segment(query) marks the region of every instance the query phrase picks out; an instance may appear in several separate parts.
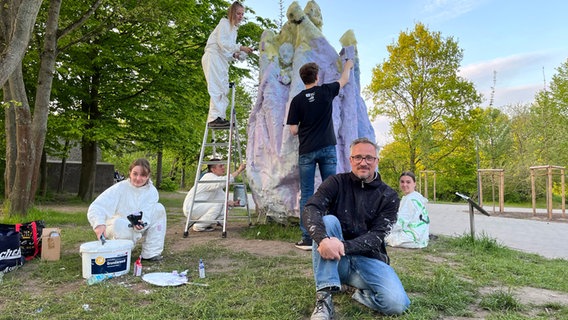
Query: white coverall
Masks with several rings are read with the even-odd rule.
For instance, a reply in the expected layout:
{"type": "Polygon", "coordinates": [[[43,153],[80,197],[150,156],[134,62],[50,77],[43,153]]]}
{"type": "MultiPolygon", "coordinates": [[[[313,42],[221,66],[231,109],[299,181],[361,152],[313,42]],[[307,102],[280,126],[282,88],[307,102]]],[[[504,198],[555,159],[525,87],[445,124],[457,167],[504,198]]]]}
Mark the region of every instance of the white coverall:
{"type": "Polygon", "coordinates": [[[100,225],[106,225],[106,234],[109,239],[116,239],[131,240],[134,244],[143,237],[141,257],[147,259],[160,255],[163,250],[166,231],[166,214],[165,207],[159,202],[159,195],[157,190],[149,179],[147,184],[141,187],[135,187],[130,183],[130,179],[126,179],[113,185],[100,194],[91,204],[88,209],[87,217],[93,229],[100,225]],[[127,218],[128,215],[142,211],[142,221],[148,224],[144,229],[138,230],[127,226],[131,223],[127,218]]]}
{"type": "Polygon", "coordinates": [[[226,119],[226,110],[229,103],[228,95],[229,91],[229,62],[234,61],[233,54],[240,51],[241,44],[236,43],[237,33],[237,26],[231,26],[228,18],[222,18],[221,20],[209,37],[205,48],[205,52],[202,58],[202,66],[205,76],[210,97],[210,104],[207,122],[214,121],[218,116],[222,119],[226,119]]]}
{"type": "Polygon", "coordinates": [[[391,231],[385,238],[386,244],[393,247],[416,248],[422,248],[428,246],[429,234],[429,225],[430,221],[426,207],[427,199],[422,196],[419,192],[415,191],[402,197],[399,208],[397,222],[393,226],[391,231]]]}
{"type": "MultiPolygon", "coordinates": [[[[195,186],[190,189],[185,198],[183,206],[183,212],[186,217],[191,213],[190,220],[197,220],[208,221],[210,222],[197,222],[193,225],[194,230],[203,230],[214,223],[210,221],[221,220],[223,216],[224,203],[214,203],[198,202],[193,204],[193,211],[191,205],[193,201],[194,190],[195,186]]],[[[226,176],[218,176],[211,172],[208,173],[204,174],[200,181],[209,181],[214,180],[219,182],[213,183],[199,183],[196,192],[196,201],[216,201],[225,199],[225,193],[224,188],[226,184],[226,176]]],[[[230,182],[234,182],[234,178],[230,175],[230,182]]]]}

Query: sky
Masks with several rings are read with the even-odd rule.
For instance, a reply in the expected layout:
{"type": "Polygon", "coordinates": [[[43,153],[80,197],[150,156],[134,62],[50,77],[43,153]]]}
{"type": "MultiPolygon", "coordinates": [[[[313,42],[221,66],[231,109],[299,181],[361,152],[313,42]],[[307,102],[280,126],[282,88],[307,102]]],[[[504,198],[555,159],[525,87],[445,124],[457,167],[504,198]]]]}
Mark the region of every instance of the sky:
{"type": "MultiPolygon", "coordinates": [[[[490,105],[491,90],[494,85],[493,106],[499,108],[509,105],[532,102],[536,93],[548,85],[557,68],[568,59],[568,24],[565,19],[568,12],[568,1],[562,0],[361,0],[342,1],[335,0],[315,0],[321,9],[323,18],[323,33],[331,45],[339,51],[341,47],[339,40],[346,30],[352,29],[356,35],[361,71],[361,87],[365,87],[370,83],[373,68],[389,58],[386,47],[396,41],[401,32],[411,32],[417,23],[422,23],[432,32],[439,32],[443,38],[452,37],[463,51],[460,75],[473,83],[484,99],[482,106],[490,105]]],[[[256,15],[278,21],[280,17],[280,0],[244,0],[243,4],[256,12],[256,15]]],[[[378,141],[385,141],[388,130],[388,120],[379,118],[373,121],[378,141]]],[[[284,0],[284,11],[293,1],[284,0]]],[[[298,0],[302,9],[309,0],[298,0]]],[[[367,108],[371,107],[371,101],[367,101],[367,108]]],[[[248,11],[246,17],[252,18],[248,11]]]]}

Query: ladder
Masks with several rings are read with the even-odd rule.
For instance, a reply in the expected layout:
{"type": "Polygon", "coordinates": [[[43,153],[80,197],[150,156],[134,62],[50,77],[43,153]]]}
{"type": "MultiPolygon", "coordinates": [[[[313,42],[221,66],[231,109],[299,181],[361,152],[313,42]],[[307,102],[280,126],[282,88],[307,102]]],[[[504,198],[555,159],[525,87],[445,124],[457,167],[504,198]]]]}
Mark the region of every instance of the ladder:
{"type": "Polygon", "coordinates": [[[222,237],[226,239],[226,232],[227,220],[231,208],[228,204],[230,187],[238,188],[244,192],[244,199],[241,200],[246,208],[246,216],[234,214],[230,217],[237,219],[247,219],[250,227],[252,224],[248,198],[246,174],[241,174],[242,182],[231,182],[231,167],[232,161],[237,163],[237,165],[243,163],[238,124],[235,109],[235,84],[230,82],[229,87],[232,92],[230,116],[229,126],[221,127],[211,127],[206,123],[196,174],[193,190],[193,196],[187,218],[183,235],[184,239],[188,237],[190,228],[197,222],[215,223],[222,225],[222,237]],[[220,220],[192,220],[192,214],[195,203],[201,203],[216,204],[223,203],[223,218],[220,220]],[[223,200],[196,200],[198,185],[205,183],[219,183],[224,182],[225,196],[223,200]],[[202,166],[211,164],[226,164],[226,176],[217,180],[211,180],[201,181],[202,171],[202,166]],[[222,161],[213,161],[205,159],[209,155],[215,158],[219,157],[222,161]],[[235,157],[238,162],[234,161],[235,157]],[[236,151],[234,146],[236,143],[236,151]],[[209,143],[209,136],[211,139],[209,143]]]}

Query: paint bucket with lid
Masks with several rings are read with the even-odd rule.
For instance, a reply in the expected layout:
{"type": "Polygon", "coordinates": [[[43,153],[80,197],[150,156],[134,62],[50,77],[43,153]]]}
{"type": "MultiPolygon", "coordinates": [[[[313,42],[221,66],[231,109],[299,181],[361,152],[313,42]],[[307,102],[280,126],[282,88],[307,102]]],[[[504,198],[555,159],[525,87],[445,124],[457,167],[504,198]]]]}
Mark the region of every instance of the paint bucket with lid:
{"type": "Polygon", "coordinates": [[[92,275],[101,274],[110,274],[115,277],[129,273],[130,268],[131,258],[131,251],[134,245],[131,240],[107,240],[103,246],[102,241],[94,241],[85,243],[80,246],[80,251],[82,258],[82,276],[86,279],[92,275]]]}

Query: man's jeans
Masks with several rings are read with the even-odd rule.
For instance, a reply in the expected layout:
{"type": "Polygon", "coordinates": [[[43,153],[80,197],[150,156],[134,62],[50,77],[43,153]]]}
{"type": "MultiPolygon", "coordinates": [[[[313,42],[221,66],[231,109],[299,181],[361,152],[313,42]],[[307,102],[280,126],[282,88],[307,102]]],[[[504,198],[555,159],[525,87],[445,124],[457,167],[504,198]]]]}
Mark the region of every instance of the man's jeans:
{"type": "Polygon", "coordinates": [[[302,232],[302,240],[311,241],[311,238],[303,224],[302,219],[303,212],[306,202],[314,194],[314,185],[316,164],[318,165],[322,181],[323,181],[330,176],[336,174],[337,161],[336,146],[332,145],[320,149],[306,154],[299,155],[300,183],[301,198],[300,199],[300,228],[302,232]]]}
{"type": "MultiPolygon", "coordinates": [[[[317,249],[317,245],[314,241],[312,252],[314,274],[317,290],[329,287],[340,287],[342,283],[358,288],[352,298],[370,308],[387,315],[400,315],[409,307],[410,301],[394,269],[380,260],[357,255],[346,255],[339,260],[330,260],[322,259],[317,249]]],[[[339,221],[334,215],[328,215],[323,217],[328,237],[335,237],[343,241],[341,226],[339,221]]]]}

